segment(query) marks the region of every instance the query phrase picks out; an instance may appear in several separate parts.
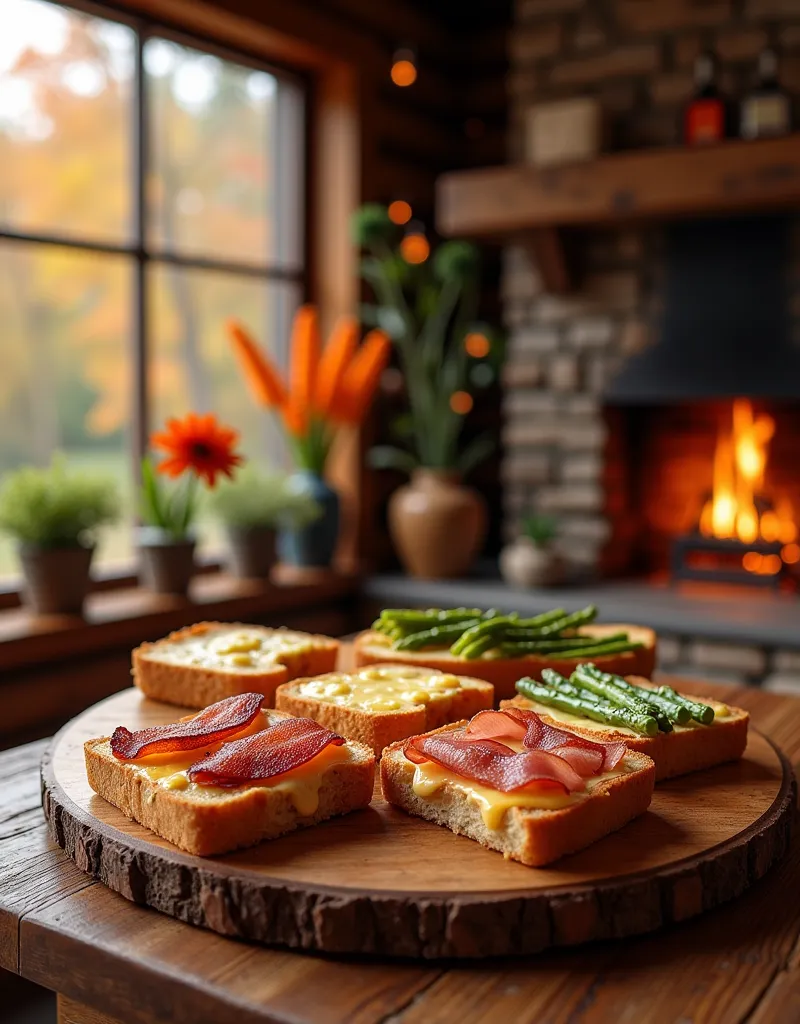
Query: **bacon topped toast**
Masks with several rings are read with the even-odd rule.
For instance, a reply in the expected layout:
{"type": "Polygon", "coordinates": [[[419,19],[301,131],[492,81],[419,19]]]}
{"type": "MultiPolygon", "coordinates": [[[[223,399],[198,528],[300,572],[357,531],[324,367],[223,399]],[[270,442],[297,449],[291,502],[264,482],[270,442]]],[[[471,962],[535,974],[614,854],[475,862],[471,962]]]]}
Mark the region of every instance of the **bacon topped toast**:
{"type": "Polygon", "coordinates": [[[479,713],[469,722],[457,723],[392,745],[384,751],[380,765],[381,783],[385,799],[409,813],[423,817],[530,866],[543,866],[586,846],[623,825],[646,810],[652,796],[656,769],[650,757],[627,749],[623,743],[600,743],[548,724],[532,712],[513,708],[479,713]]]}
{"type": "Polygon", "coordinates": [[[339,736],[315,722],[261,708],[262,694],[243,694],[228,698],[185,720],[132,732],[120,726],[112,736],[88,740],[84,746],[87,777],[93,790],[128,816],[187,852],[203,856],[226,853],[368,805],[373,795],[375,759],[371,749],[339,736]]]}

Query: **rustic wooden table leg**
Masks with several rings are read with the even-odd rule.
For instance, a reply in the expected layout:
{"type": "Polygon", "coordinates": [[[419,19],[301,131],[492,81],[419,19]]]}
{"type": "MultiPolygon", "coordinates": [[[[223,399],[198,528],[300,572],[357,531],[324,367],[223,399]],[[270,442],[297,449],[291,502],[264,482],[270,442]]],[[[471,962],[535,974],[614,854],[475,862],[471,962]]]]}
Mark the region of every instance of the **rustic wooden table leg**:
{"type": "Polygon", "coordinates": [[[117,1018],[113,1018],[101,1012],[62,995],[57,994],[57,1024],[123,1024],[117,1018]]]}

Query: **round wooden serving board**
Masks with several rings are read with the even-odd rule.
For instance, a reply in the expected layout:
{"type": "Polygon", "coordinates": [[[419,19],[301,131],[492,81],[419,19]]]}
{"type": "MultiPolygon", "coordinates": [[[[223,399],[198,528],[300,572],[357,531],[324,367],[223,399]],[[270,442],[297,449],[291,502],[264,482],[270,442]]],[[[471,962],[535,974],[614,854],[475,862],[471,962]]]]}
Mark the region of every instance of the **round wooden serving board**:
{"type": "Polygon", "coordinates": [[[225,857],[200,858],[186,854],[132,821],[88,788],[81,745],[86,739],[109,735],[118,724],[133,729],[177,719],[180,709],[147,700],[132,688],[101,702],[71,722],[55,738],[42,765],[44,808],[55,840],[81,868],[127,898],[196,925],[244,939],[311,950],[405,957],[468,957],[530,953],[549,947],[646,932],[697,914],[735,896],[761,877],[786,849],[795,803],[795,783],[790,765],[769,740],[752,729],[744,760],[658,785],[650,810],[618,832],[544,870],[525,867],[443,828],[390,807],[378,794],[369,808],[225,857]]]}

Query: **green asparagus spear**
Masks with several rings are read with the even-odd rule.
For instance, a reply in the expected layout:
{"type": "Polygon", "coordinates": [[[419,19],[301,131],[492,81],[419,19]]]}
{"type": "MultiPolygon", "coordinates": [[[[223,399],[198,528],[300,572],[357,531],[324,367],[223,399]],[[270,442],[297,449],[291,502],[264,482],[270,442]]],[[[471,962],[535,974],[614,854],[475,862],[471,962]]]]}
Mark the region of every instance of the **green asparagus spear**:
{"type": "Polygon", "coordinates": [[[672,732],[672,724],[667,716],[662,712],[636,695],[617,685],[614,677],[598,678],[588,670],[586,665],[580,665],[572,674],[570,678],[573,683],[594,692],[599,696],[615,705],[628,708],[644,715],[649,715],[655,719],[661,732],[672,732]]]}
{"type": "MultiPolygon", "coordinates": [[[[579,650],[598,647],[598,638],[582,637],[532,639],[528,640],[511,636],[510,631],[505,634],[502,646],[512,648],[520,648],[532,653],[557,653],[563,651],[579,650]]],[[[621,633],[603,639],[603,645],[623,641],[627,642],[627,634],[621,633]]]]}
{"type": "Polygon", "coordinates": [[[713,722],[715,713],[712,707],[700,703],[687,698],[679,694],[670,687],[663,685],[658,688],[659,694],[685,707],[689,712],[693,719],[705,725],[709,725],[713,722]]]}
{"type": "MultiPolygon", "coordinates": [[[[608,643],[597,642],[594,646],[560,649],[556,652],[558,660],[575,660],[582,661],[583,659],[597,657],[609,654],[627,652],[640,648],[643,644],[624,641],[616,641],[608,643]]],[[[531,653],[530,649],[524,643],[507,644],[506,657],[516,657],[531,653]]]]}
{"type": "Polygon", "coordinates": [[[451,653],[456,656],[462,655],[464,651],[477,641],[485,637],[493,637],[499,642],[504,628],[515,623],[519,620],[516,614],[503,616],[499,615],[489,619],[484,619],[478,624],[466,630],[458,640],[451,646],[451,653]]]}
{"type": "Polygon", "coordinates": [[[581,666],[583,671],[589,673],[597,678],[613,684],[652,705],[669,718],[675,724],[684,725],[690,720],[691,714],[685,706],[661,694],[657,691],[635,685],[629,682],[622,677],[603,672],[593,665],[588,664],[581,666]]]}
{"type": "Polygon", "coordinates": [[[435,646],[439,647],[448,646],[461,635],[468,625],[476,623],[480,620],[472,619],[460,624],[435,626],[422,631],[410,634],[404,638],[397,640],[394,644],[394,649],[399,651],[408,650],[418,650],[426,647],[435,646]]]}
{"type": "Polygon", "coordinates": [[[658,731],[658,723],[654,717],[604,701],[593,702],[572,696],[538,683],[530,678],[520,679],[516,684],[517,691],[532,700],[557,709],[612,726],[622,726],[648,736],[655,736],[658,731]]]}
{"type": "Polygon", "coordinates": [[[551,668],[544,668],[541,673],[544,684],[549,687],[570,696],[577,697],[578,699],[595,703],[601,702],[601,698],[591,691],[577,686],[551,668]]]}

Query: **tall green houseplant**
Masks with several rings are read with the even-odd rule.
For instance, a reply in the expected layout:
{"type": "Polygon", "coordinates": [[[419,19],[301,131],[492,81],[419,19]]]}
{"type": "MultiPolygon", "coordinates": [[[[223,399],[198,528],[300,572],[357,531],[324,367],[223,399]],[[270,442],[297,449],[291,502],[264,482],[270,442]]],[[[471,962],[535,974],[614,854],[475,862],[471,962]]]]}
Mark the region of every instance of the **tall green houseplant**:
{"type": "Polygon", "coordinates": [[[362,318],[386,331],[395,344],[408,395],[409,415],[398,424],[401,446],[380,446],[371,452],[372,465],[409,471],[419,467],[454,470],[464,475],[490,453],[494,444],[487,434],[462,447],[461,440],[465,409],[453,401],[453,396],[468,389],[470,356],[464,341],[471,332],[486,334],[486,327],[476,323],[479,288],[479,259],[476,247],[464,241],[445,241],[424,261],[415,264],[404,259],[400,230],[389,218],[387,208],[379,204],[365,204],[352,218],[353,239],[363,251],[361,274],[373,291],[377,303],[362,307],[362,318]]]}

